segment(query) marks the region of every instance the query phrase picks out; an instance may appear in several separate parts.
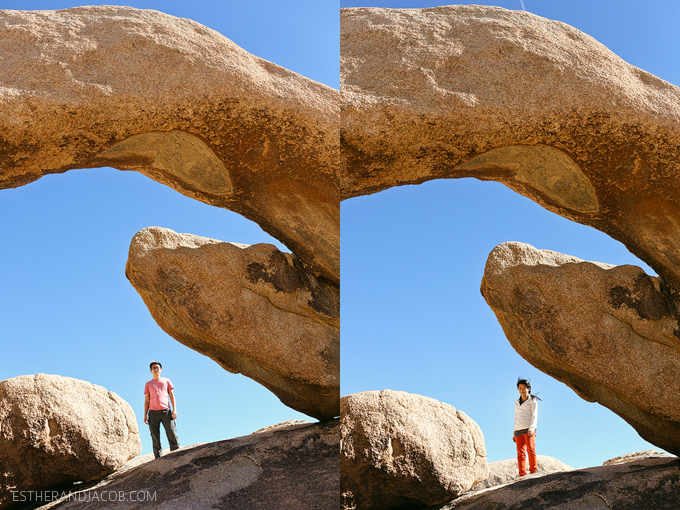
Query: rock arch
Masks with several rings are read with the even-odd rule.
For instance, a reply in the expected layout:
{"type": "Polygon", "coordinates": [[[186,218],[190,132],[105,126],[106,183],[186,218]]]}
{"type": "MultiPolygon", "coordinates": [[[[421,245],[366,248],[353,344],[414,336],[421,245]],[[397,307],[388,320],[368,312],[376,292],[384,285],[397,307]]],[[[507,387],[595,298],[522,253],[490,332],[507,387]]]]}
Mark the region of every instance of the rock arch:
{"type": "MultiPolygon", "coordinates": [[[[313,340],[324,344],[322,365],[315,374],[290,360],[278,360],[284,372],[272,374],[272,366],[265,368],[249,354],[248,361],[230,365],[229,356],[211,356],[228,369],[242,372],[268,387],[288,405],[323,420],[339,413],[339,203],[336,171],[338,158],[339,92],[247,53],[222,35],[192,21],[149,10],[96,5],[56,11],[1,11],[0,20],[2,65],[0,77],[0,190],[25,185],[47,174],[104,166],[137,171],[194,199],[242,214],[286,245],[293,255],[272,250],[273,264],[262,269],[275,282],[278,269],[299,279],[299,285],[281,290],[268,280],[260,284],[277,296],[268,306],[273,311],[321,326],[325,334],[313,340]],[[310,319],[299,308],[307,306],[315,316],[310,319]]],[[[219,325],[207,318],[193,318],[193,330],[177,339],[194,348],[203,333],[196,323],[212,330],[219,325]]],[[[127,274],[149,305],[163,295],[153,283],[142,290],[130,264],[127,274]]],[[[246,333],[258,339],[270,337],[268,311],[262,310],[259,322],[246,333]]],[[[296,342],[302,352],[313,335],[296,337],[296,328],[292,326],[283,342],[296,342]]],[[[176,324],[163,323],[162,314],[151,312],[165,331],[177,331],[176,324]]],[[[213,240],[198,241],[190,234],[183,239],[192,245],[218,243],[213,240]]],[[[247,283],[243,275],[235,275],[232,284],[247,283]]],[[[173,248],[182,251],[182,241],[173,242],[173,248]]],[[[244,329],[244,322],[231,327],[244,329]]],[[[194,290],[204,282],[193,282],[194,290]]],[[[195,264],[211,264],[208,259],[195,264]]]]}
{"type": "MultiPolygon", "coordinates": [[[[360,196],[405,184],[418,184],[432,179],[469,177],[498,181],[565,218],[599,229],[619,241],[661,275],[657,286],[667,308],[663,315],[676,323],[680,317],[680,253],[679,164],[675,157],[680,147],[680,89],[628,64],[592,38],[563,23],[543,19],[529,13],[482,6],[447,6],[424,9],[342,9],[341,78],[343,96],[341,138],[341,199],[360,196]]],[[[632,419],[631,410],[619,411],[647,439],[676,453],[680,450],[677,440],[660,444],[632,419]]],[[[549,371],[544,364],[541,368],[574,388],[576,384],[565,371],[549,371]]],[[[674,407],[656,411],[656,419],[667,420],[678,408],[674,407]]],[[[592,392],[588,398],[604,401],[592,392]]]]}

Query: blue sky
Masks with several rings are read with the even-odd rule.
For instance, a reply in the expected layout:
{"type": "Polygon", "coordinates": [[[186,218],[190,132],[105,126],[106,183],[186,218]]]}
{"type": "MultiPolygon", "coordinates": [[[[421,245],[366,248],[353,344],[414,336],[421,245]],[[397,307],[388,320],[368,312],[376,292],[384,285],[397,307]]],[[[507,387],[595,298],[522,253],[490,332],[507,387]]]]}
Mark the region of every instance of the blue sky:
{"type": "MultiPolygon", "coordinates": [[[[508,241],[519,241],[586,259],[616,264],[635,264],[655,274],[618,242],[596,230],[559,217],[499,184],[468,179],[431,181],[425,184],[388,189],[378,194],[351,199],[341,204],[342,331],[341,394],[387,388],[425,395],[450,404],[471,416],[482,428],[490,462],[515,457],[511,435],[517,376],[529,377],[541,397],[537,444],[538,453],[553,456],[576,468],[599,465],[613,456],[654,447],[640,438],[631,426],[602,406],[582,400],[572,390],[528,364],[512,349],[495,317],[478,290],[487,256],[496,245],[508,241]]],[[[527,11],[572,25],[600,41],[625,60],[672,83],[680,85],[680,67],[678,63],[680,3],[671,2],[523,0],[527,11]]],[[[446,3],[419,1],[341,1],[342,8],[363,6],[401,8],[430,7],[446,3]]],[[[520,0],[487,3],[511,9],[521,10],[520,0]]]]}
{"type": "MultiPolygon", "coordinates": [[[[148,226],[158,226],[226,241],[253,244],[265,241],[284,248],[255,224],[234,213],[194,201],[135,172],[122,172],[111,169],[90,169],[50,175],[24,187],[0,191],[0,221],[2,236],[0,255],[1,292],[0,313],[2,352],[0,359],[0,380],[26,374],[49,373],[86,380],[115,392],[132,405],[140,428],[144,454],[152,452],[148,429],[142,421],[144,383],[151,378],[148,366],[151,360],[158,359],[176,388],[179,440],[184,445],[242,436],[262,427],[290,419],[314,420],[283,405],[270,391],[246,377],[228,373],[213,361],[173,340],[156,325],[141,298],[123,275],[129,243],[136,232],[148,226]]],[[[172,15],[193,19],[223,34],[249,52],[332,87],[338,88],[339,19],[336,1],[296,0],[286,2],[257,0],[220,2],[201,0],[187,2],[163,1],[126,2],[133,7],[155,9],[172,15]]],[[[93,2],[62,1],[0,0],[0,9],[64,9],[93,2]]]]}

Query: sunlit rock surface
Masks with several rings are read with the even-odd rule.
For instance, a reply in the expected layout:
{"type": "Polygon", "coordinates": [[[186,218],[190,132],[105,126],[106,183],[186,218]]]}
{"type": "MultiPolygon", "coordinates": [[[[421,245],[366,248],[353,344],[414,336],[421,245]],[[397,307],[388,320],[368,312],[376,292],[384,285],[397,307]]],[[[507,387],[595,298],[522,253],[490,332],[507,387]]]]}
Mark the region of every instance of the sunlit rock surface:
{"type": "Polygon", "coordinates": [[[342,158],[341,189],[343,199],[368,194],[399,185],[420,183],[431,179],[469,177],[500,182],[561,216],[595,227],[620,241],[664,278],[672,297],[680,291],[680,171],[680,89],[625,62],[593,38],[565,24],[522,11],[475,5],[457,5],[418,9],[343,8],[341,20],[342,158]]]}
{"type": "Polygon", "coordinates": [[[229,347],[197,348],[233,371],[244,372],[274,391],[287,404],[323,420],[338,415],[339,329],[339,200],[337,174],[339,147],[339,92],[248,53],[222,35],[195,22],[154,11],[112,6],[92,6],[53,11],[0,11],[0,188],[19,187],[50,173],[105,166],[137,171],[194,199],[241,213],[287,246],[294,255],[275,254],[263,255],[230,281],[227,273],[203,283],[196,275],[189,292],[158,286],[167,306],[173,307],[171,327],[164,323],[158,310],[151,310],[163,328],[172,329],[183,343],[195,347],[197,336],[229,338],[229,347]],[[220,300],[219,291],[201,283],[247,294],[246,300],[229,304],[234,316],[218,316],[205,300],[220,300]],[[264,347],[270,349],[267,363],[253,362],[249,355],[264,347]],[[249,280],[251,294],[240,288],[244,277],[249,280]],[[269,284],[270,295],[256,295],[269,284]]]}
{"type": "Polygon", "coordinates": [[[141,296],[159,326],[175,339],[216,361],[228,371],[245,375],[264,385],[279,397],[283,403],[299,411],[322,420],[339,416],[339,370],[340,356],[338,288],[324,280],[306,272],[293,255],[283,253],[271,244],[261,244],[250,246],[228,243],[156,227],[140,230],[131,243],[126,270],[127,277],[141,296]]]}
{"type": "Polygon", "coordinates": [[[538,250],[527,244],[512,242],[495,247],[487,260],[481,290],[515,350],[534,366],[570,386],[583,398],[606,406],[631,424],[644,439],[674,454],[680,454],[680,328],[661,288],[662,282],[634,266],[614,266],[580,259],[547,250],[538,250]]]}
{"type": "Polygon", "coordinates": [[[465,492],[475,483],[486,479],[488,472],[484,438],[478,425],[464,413],[450,405],[427,397],[398,391],[385,390],[364,392],[341,397],[340,453],[340,464],[343,508],[378,509],[421,507],[447,501],[465,492]]]}
{"type": "MultiPolygon", "coordinates": [[[[474,485],[471,490],[478,491],[508,483],[519,478],[519,471],[517,458],[502,460],[488,463],[489,473],[487,479],[474,485]]],[[[540,476],[556,472],[567,471],[573,470],[573,468],[553,457],[542,455],[537,455],[537,466],[538,470],[535,475],[540,476]]]]}
{"type": "Polygon", "coordinates": [[[339,201],[336,172],[338,164],[339,132],[339,92],[248,53],[224,36],[193,21],[153,11],[113,6],[88,6],[55,11],[0,11],[0,112],[0,189],[24,185],[50,173],[61,173],[70,169],[109,166],[122,170],[136,170],[195,199],[232,210],[252,220],[294,252],[309,270],[339,284],[339,201]]]}
{"type": "Polygon", "coordinates": [[[140,453],[142,448],[135,415],[130,405],[113,392],[85,381],[54,375],[38,374],[14,377],[0,382],[0,508],[9,508],[21,500],[20,491],[49,491],[61,484],[77,481],[88,481],[103,477],[122,467],[127,461],[140,453]]]}
{"type": "Polygon", "coordinates": [[[643,451],[633,452],[623,455],[615,457],[604,462],[603,466],[626,463],[629,462],[634,462],[651,458],[668,458],[675,457],[663,452],[658,451],[651,449],[643,451]]]}

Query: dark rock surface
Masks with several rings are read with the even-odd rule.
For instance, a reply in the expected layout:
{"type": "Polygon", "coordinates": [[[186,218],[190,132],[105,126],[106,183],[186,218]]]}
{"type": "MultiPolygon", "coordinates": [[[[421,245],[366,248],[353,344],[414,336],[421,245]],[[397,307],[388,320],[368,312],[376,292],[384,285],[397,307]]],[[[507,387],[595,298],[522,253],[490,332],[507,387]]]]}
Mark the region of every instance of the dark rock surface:
{"type": "Polygon", "coordinates": [[[232,510],[275,510],[282,509],[338,510],[340,506],[338,420],[326,423],[289,426],[228,440],[205,444],[178,450],[160,458],[111,475],[98,483],[40,508],[61,509],[96,509],[107,508],[126,509],[150,507],[164,509],[192,509],[222,508],[232,510]]]}
{"type": "Polygon", "coordinates": [[[655,458],[609,466],[604,466],[557,473],[538,477],[532,475],[512,483],[477,493],[465,495],[443,506],[433,507],[440,510],[612,510],[677,510],[680,506],[680,461],[676,457],[671,460],[655,458]]]}

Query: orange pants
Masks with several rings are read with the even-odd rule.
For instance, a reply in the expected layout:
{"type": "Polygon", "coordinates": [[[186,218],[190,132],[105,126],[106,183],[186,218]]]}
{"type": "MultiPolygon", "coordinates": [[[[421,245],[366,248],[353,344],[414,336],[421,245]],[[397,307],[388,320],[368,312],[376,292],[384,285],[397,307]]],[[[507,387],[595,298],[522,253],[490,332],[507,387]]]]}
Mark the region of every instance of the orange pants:
{"type": "Polygon", "coordinates": [[[516,443],[519,472],[519,476],[524,476],[527,474],[526,469],[526,464],[527,450],[529,459],[530,473],[534,474],[537,470],[537,460],[535,442],[535,436],[530,437],[528,433],[514,438],[516,443]]]}

